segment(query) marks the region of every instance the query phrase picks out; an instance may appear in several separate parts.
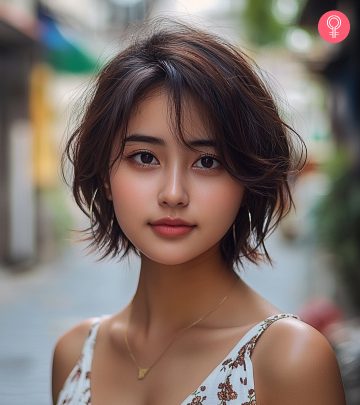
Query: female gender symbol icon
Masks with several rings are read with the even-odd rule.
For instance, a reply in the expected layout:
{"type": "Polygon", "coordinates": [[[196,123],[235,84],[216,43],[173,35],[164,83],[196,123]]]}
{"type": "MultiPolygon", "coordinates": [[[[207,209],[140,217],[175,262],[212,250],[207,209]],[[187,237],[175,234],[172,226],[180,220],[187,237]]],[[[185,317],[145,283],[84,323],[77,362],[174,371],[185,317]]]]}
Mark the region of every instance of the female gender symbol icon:
{"type": "Polygon", "coordinates": [[[330,28],[331,30],[330,35],[332,38],[336,38],[339,33],[337,30],[340,28],[341,24],[341,19],[336,15],[332,15],[327,18],[327,22],[326,23],[329,29],[330,28]],[[335,19],[335,24],[333,25],[332,23],[335,19]]]}
{"type": "Polygon", "coordinates": [[[350,23],[346,15],[341,12],[336,10],[332,10],[327,12],[322,15],[319,21],[318,26],[318,30],[321,37],[326,41],[332,43],[337,43],[343,41],[348,35],[350,31],[350,23]]]}

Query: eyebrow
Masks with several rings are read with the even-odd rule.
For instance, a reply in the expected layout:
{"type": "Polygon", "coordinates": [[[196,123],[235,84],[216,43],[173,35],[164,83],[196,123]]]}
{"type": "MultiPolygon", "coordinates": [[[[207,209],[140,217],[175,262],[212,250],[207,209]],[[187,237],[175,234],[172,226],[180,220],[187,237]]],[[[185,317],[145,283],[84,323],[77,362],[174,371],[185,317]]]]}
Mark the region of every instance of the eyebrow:
{"type": "MultiPolygon", "coordinates": [[[[132,142],[142,142],[151,144],[156,145],[165,146],[166,142],[161,138],[156,137],[148,135],[140,134],[131,134],[125,138],[125,143],[132,142]]],[[[209,139],[197,139],[192,141],[188,142],[189,145],[195,147],[215,147],[215,142],[209,139]]]]}

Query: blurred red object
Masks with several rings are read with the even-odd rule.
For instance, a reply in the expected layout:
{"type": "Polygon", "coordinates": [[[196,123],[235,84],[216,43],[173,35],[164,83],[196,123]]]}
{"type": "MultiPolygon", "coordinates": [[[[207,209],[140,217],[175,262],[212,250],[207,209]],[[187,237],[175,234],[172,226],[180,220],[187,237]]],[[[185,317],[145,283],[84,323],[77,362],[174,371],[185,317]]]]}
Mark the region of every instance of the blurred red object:
{"type": "Polygon", "coordinates": [[[317,298],[312,300],[307,303],[300,309],[299,314],[300,318],[305,322],[312,326],[325,335],[328,335],[326,333],[333,324],[337,324],[343,320],[343,314],[342,310],[331,301],[325,298],[317,298]]]}

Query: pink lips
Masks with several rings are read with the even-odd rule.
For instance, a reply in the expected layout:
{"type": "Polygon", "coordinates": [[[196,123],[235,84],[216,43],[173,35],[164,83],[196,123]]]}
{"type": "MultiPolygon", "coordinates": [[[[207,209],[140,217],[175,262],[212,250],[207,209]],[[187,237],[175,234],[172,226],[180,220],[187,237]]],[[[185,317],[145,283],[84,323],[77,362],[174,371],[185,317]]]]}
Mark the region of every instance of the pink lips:
{"type": "Polygon", "coordinates": [[[195,226],[181,219],[177,218],[165,217],[167,218],[162,218],[158,220],[151,223],[150,224],[153,230],[160,235],[168,237],[186,235],[184,234],[190,233],[195,226]]]}

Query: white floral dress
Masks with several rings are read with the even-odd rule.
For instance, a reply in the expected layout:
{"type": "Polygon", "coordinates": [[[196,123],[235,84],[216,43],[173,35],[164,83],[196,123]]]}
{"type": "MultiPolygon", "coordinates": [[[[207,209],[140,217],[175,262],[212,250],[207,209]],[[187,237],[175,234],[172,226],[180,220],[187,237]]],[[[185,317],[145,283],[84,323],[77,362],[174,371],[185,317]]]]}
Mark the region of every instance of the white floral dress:
{"type": "MultiPolygon", "coordinates": [[[[256,325],[247,332],[233,348],[221,363],[217,365],[196,390],[189,395],[180,405],[256,405],[256,396],[254,386],[253,367],[251,359],[252,353],[258,340],[267,328],[277,320],[290,317],[295,318],[299,318],[291,314],[277,314],[266,319],[256,325]]],[[[91,366],[94,346],[101,318],[97,318],[93,323],[83,347],[82,353],[80,358],[66,380],[63,388],[60,393],[57,405],[91,405],[91,366]]]]}

